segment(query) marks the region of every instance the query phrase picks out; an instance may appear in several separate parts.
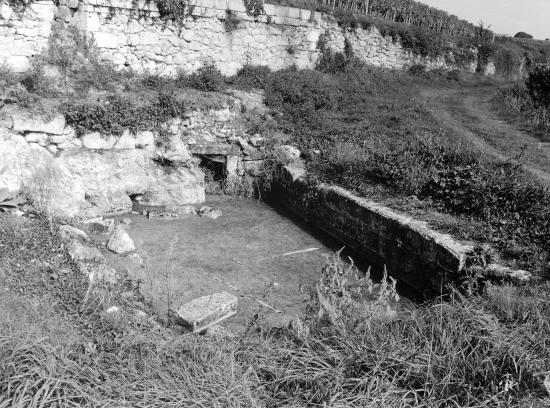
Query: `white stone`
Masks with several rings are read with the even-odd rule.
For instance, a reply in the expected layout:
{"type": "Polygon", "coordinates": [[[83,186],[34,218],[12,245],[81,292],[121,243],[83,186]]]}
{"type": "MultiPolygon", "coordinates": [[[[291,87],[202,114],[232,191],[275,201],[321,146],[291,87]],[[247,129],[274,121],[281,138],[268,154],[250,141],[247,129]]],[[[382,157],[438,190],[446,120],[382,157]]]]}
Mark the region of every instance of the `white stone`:
{"type": "Polygon", "coordinates": [[[123,254],[131,252],[135,250],[135,246],[132,240],[122,226],[118,225],[115,229],[113,234],[109,240],[107,244],[107,248],[113,252],[119,254],[123,254]]]}
{"type": "Polygon", "coordinates": [[[74,9],[78,8],[79,4],[79,0],[66,0],[66,5],[68,8],[72,8],[74,9]]]}
{"type": "Polygon", "coordinates": [[[63,115],[56,115],[52,120],[48,120],[35,116],[31,117],[30,114],[14,114],[12,117],[14,131],[22,133],[27,132],[34,132],[58,135],[64,134],[63,133],[65,125],[65,120],[63,115]]]}
{"type": "Polygon", "coordinates": [[[145,147],[150,146],[154,144],[155,136],[153,132],[149,131],[141,131],[136,134],[135,146],[138,147],[145,147]]]}
{"type": "Polygon", "coordinates": [[[89,241],[87,234],[83,231],[70,225],[62,225],[59,229],[61,239],[65,242],[69,242],[76,239],[76,240],[89,241]]]}
{"type": "Polygon", "coordinates": [[[70,258],[74,261],[96,261],[98,262],[105,261],[105,258],[97,248],[90,245],[86,245],[78,240],[71,240],[67,245],[67,251],[70,258]]]}
{"type": "Polygon", "coordinates": [[[54,144],[47,146],[47,150],[53,155],[55,155],[58,151],[58,147],[54,144]]]}
{"type": "Polygon", "coordinates": [[[178,311],[178,316],[192,328],[194,332],[200,332],[232,316],[236,313],[239,299],[235,296],[226,292],[221,292],[195,299],[181,307],[178,311]]]}
{"type": "Polygon", "coordinates": [[[25,135],[25,140],[29,143],[37,143],[41,145],[42,146],[47,145],[47,144],[49,140],[49,136],[48,135],[44,133],[33,132],[25,135]]]}
{"type": "Polygon", "coordinates": [[[99,20],[99,16],[97,13],[89,12],[82,10],[83,11],[78,10],[73,17],[72,24],[82,31],[89,32],[95,32],[99,31],[100,24],[99,20]]]}
{"type": "Polygon", "coordinates": [[[49,139],[51,143],[57,144],[61,144],[65,142],[69,139],[69,136],[67,134],[64,134],[60,135],[52,135],[49,139]]]}
{"type": "Polygon", "coordinates": [[[188,30],[184,30],[183,35],[183,39],[188,42],[191,42],[195,36],[195,32],[193,30],[189,29],[188,30]]]}
{"type": "Polygon", "coordinates": [[[121,136],[117,141],[113,147],[113,149],[134,149],[135,147],[135,139],[128,130],[125,130],[121,136]]]}
{"type": "Polygon", "coordinates": [[[116,65],[124,65],[126,62],[126,58],[123,54],[119,53],[115,53],[112,58],[112,62],[116,65]]]}
{"type": "Polygon", "coordinates": [[[111,306],[104,311],[109,314],[114,314],[119,313],[120,309],[118,306],[111,306]]]}
{"type": "Polygon", "coordinates": [[[295,147],[288,145],[283,145],[279,147],[278,146],[277,150],[283,157],[286,162],[290,163],[295,161],[299,159],[301,154],[301,152],[295,147]]]}
{"type": "Polygon", "coordinates": [[[122,41],[121,36],[113,33],[97,32],[94,36],[95,42],[97,47],[101,48],[114,49],[118,49],[122,45],[122,41]]]}
{"type": "Polygon", "coordinates": [[[13,15],[13,11],[11,7],[9,6],[7,2],[2,2],[0,5],[0,20],[9,20],[12,16],[13,15]]]}
{"type": "Polygon", "coordinates": [[[83,145],[86,149],[95,150],[104,150],[111,149],[114,145],[117,139],[113,136],[104,137],[98,132],[94,132],[92,133],[86,134],[81,138],[83,145]]]}
{"type": "Polygon", "coordinates": [[[16,73],[21,73],[27,71],[31,66],[29,57],[21,55],[11,55],[4,58],[5,63],[16,73]]]}

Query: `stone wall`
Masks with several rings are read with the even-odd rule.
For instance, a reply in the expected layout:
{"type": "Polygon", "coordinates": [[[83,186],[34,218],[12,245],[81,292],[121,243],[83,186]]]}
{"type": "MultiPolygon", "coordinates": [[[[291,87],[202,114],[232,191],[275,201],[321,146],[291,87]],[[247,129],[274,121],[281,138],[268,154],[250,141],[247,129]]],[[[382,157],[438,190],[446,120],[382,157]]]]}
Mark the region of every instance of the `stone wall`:
{"type": "Polygon", "coordinates": [[[447,283],[458,281],[463,275],[468,258],[475,247],[455,240],[450,236],[433,231],[426,223],[398,213],[378,203],[358,197],[341,187],[310,183],[303,178],[303,170],[287,166],[281,173],[273,187],[271,198],[303,219],[319,228],[340,241],[374,264],[380,266],[386,266],[390,274],[417,291],[427,296],[440,293],[447,283]]]}
{"type": "Polygon", "coordinates": [[[12,10],[5,1],[0,1],[0,64],[5,63],[17,72],[22,72],[29,68],[32,57],[39,54],[47,46],[56,10],[56,7],[52,1],[44,0],[39,0],[31,4],[22,15],[19,15],[12,10]]]}
{"type": "Polygon", "coordinates": [[[205,198],[204,174],[199,165],[202,158],[209,158],[226,163],[227,171],[236,175],[243,175],[246,161],[253,163],[261,154],[261,137],[257,135],[247,136],[238,118],[241,107],[236,99],[234,104],[215,110],[195,110],[162,126],[162,136],[159,131],[124,132],[120,135],[106,135],[95,132],[78,135],[74,128],[66,124],[62,114],[48,120],[12,106],[6,106],[0,110],[0,190],[6,188],[12,192],[28,192],[36,202],[58,216],[91,216],[127,212],[132,209],[131,196],[142,195],[142,204],[153,205],[185,205],[203,202],[205,198]]]}
{"type": "Polygon", "coordinates": [[[225,75],[232,75],[245,64],[269,66],[273,70],[294,66],[301,68],[314,68],[320,55],[319,40],[323,37],[327,48],[343,53],[346,38],[357,57],[370,64],[392,68],[400,68],[421,63],[430,68],[450,68],[443,57],[435,60],[414,56],[389,37],[385,38],[373,27],[367,30],[360,28],[353,30],[340,28],[333,17],[309,10],[264,4],[265,13],[256,17],[248,15],[242,0],[195,0],[189,9],[190,13],[180,21],[162,18],[154,1],[108,0],[60,0],[57,9],[51,2],[41,1],[35,4],[19,19],[4,2],[2,6],[3,13],[0,22],[0,39],[10,46],[0,52],[0,58],[20,70],[29,63],[27,59],[45,47],[55,12],[56,21],[78,27],[81,31],[93,37],[104,59],[110,61],[120,69],[130,68],[136,72],[149,72],[172,76],[179,70],[190,72],[207,63],[214,63],[225,75]],[[226,23],[228,10],[237,23],[230,27],[226,23]]]}

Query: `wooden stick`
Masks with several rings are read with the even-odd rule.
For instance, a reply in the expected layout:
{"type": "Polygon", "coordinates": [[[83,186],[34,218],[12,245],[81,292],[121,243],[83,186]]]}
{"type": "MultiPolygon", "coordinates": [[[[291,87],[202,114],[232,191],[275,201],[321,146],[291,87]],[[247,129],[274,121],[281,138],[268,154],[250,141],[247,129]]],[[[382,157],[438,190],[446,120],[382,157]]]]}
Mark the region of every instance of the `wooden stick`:
{"type": "Polygon", "coordinates": [[[282,257],[288,256],[301,253],[305,253],[319,250],[319,248],[306,248],[306,249],[295,251],[285,253],[280,255],[282,257]]]}

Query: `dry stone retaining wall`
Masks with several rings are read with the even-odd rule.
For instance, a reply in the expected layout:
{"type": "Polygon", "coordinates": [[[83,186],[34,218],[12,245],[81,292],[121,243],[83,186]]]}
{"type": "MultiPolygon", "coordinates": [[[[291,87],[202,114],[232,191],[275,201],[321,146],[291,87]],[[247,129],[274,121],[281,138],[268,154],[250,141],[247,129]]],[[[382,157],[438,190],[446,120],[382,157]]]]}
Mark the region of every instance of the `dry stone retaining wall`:
{"type": "Polygon", "coordinates": [[[45,48],[54,19],[67,25],[72,25],[94,38],[103,58],[111,62],[120,69],[130,68],[136,72],[148,72],[174,76],[179,70],[191,72],[208,63],[214,63],[225,75],[231,75],[244,65],[264,65],[276,70],[292,66],[303,68],[314,68],[320,56],[319,42],[322,37],[327,48],[340,52],[344,51],[345,39],[350,44],[356,56],[367,63],[392,68],[400,68],[421,63],[430,68],[450,68],[444,58],[430,59],[414,56],[389,37],[382,37],[375,27],[366,30],[359,28],[353,30],[341,28],[332,17],[308,10],[268,4],[264,5],[265,14],[254,17],[247,14],[242,0],[196,0],[192,2],[189,15],[180,21],[162,18],[154,1],[112,0],[60,0],[58,8],[51,2],[40,0],[31,6],[20,19],[3,1],[0,10],[0,40],[5,46],[0,52],[0,62],[5,61],[19,71],[27,69],[31,58],[45,48]],[[238,24],[230,28],[225,22],[229,10],[238,24]]]}
{"type": "Polygon", "coordinates": [[[6,1],[0,1],[0,64],[5,63],[17,72],[21,72],[27,70],[30,66],[31,60],[33,56],[40,54],[42,50],[46,48],[51,31],[55,13],[57,8],[52,1],[44,0],[38,0],[30,5],[21,17],[9,7],[6,1]]]}
{"type": "Polygon", "coordinates": [[[459,242],[448,235],[439,233],[428,227],[426,223],[398,213],[378,203],[358,197],[341,187],[310,183],[301,177],[304,172],[287,167],[283,169],[274,186],[270,197],[303,219],[331,235],[370,261],[387,267],[390,274],[419,292],[429,296],[441,292],[447,283],[456,282],[463,274],[468,258],[474,249],[472,245],[459,242]]]}

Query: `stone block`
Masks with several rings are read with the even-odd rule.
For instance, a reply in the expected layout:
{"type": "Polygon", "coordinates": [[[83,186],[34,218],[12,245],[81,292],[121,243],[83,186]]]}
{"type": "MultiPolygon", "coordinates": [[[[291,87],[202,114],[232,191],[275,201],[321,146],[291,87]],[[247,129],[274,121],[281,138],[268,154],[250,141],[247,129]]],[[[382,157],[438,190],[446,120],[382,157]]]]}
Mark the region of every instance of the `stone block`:
{"type": "Polygon", "coordinates": [[[194,332],[200,332],[232,316],[236,313],[239,299],[235,296],[226,292],[222,292],[201,297],[190,302],[182,306],[178,311],[178,316],[188,325],[192,328],[194,332]]]}
{"type": "Polygon", "coordinates": [[[118,254],[125,254],[134,251],[135,247],[134,243],[122,226],[123,225],[118,225],[115,229],[107,244],[107,247],[109,250],[118,254]]]}
{"type": "Polygon", "coordinates": [[[117,34],[112,33],[100,32],[96,32],[94,35],[95,42],[97,47],[101,48],[114,49],[118,49],[122,44],[123,37],[117,34]]]}
{"type": "Polygon", "coordinates": [[[29,57],[20,55],[12,55],[5,58],[4,60],[9,67],[16,73],[21,73],[27,71],[31,66],[29,57]]]}
{"type": "Polygon", "coordinates": [[[32,132],[25,135],[25,140],[29,143],[37,143],[43,146],[47,145],[49,140],[49,136],[44,133],[32,132]]]}
{"type": "Polygon", "coordinates": [[[72,240],[67,246],[67,250],[70,258],[74,261],[93,261],[104,262],[105,258],[97,248],[90,245],[87,245],[77,240],[72,240]]]}
{"type": "Polygon", "coordinates": [[[190,153],[195,154],[211,155],[234,156],[240,156],[240,148],[235,145],[231,145],[223,143],[213,143],[211,144],[198,144],[190,145],[189,148],[190,153]]]}
{"type": "Polygon", "coordinates": [[[149,131],[141,131],[136,134],[135,141],[135,147],[141,147],[141,148],[153,145],[154,144],[155,136],[153,132],[149,131]]]}
{"type": "Polygon", "coordinates": [[[64,242],[68,243],[73,240],[81,240],[85,242],[89,240],[87,234],[83,231],[70,225],[62,225],[59,229],[59,233],[61,238],[64,242]]]}
{"type": "Polygon", "coordinates": [[[104,137],[98,132],[88,133],[81,137],[83,145],[86,149],[95,150],[106,150],[112,148],[116,142],[116,138],[113,136],[104,137]]]}
{"type": "Polygon", "coordinates": [[[13,124],[13,131],[23,133],[34,132],[58,135],[64,134],[63,133],[65,125],[65,120],[63,115],[57,115],[52,120],[48,120],[35,116],[31,117],[25,114],[17,114],[12,116],[13,124]]]}
{"type": "Polygon", "coordinates": [[[136,142],[134,137],[132,136],[128,130],[125,130],[122,135],[117,141],[113,147],[113,149],[134,149],[135,147],[136,142]]]}
{"type": "Polygon", "coordinates": [[[64,135],[54,135],[50,136],[50,142],[54,144],[62,144],[69,140],[69,136],[66,134],[62,134],[64,135]]]}
{"type": "Polygon", "coordinates": [[[242,12],[246,13],[246,9],[242,0],[227,0],[227,9],[237,12],[242,12]]]}

